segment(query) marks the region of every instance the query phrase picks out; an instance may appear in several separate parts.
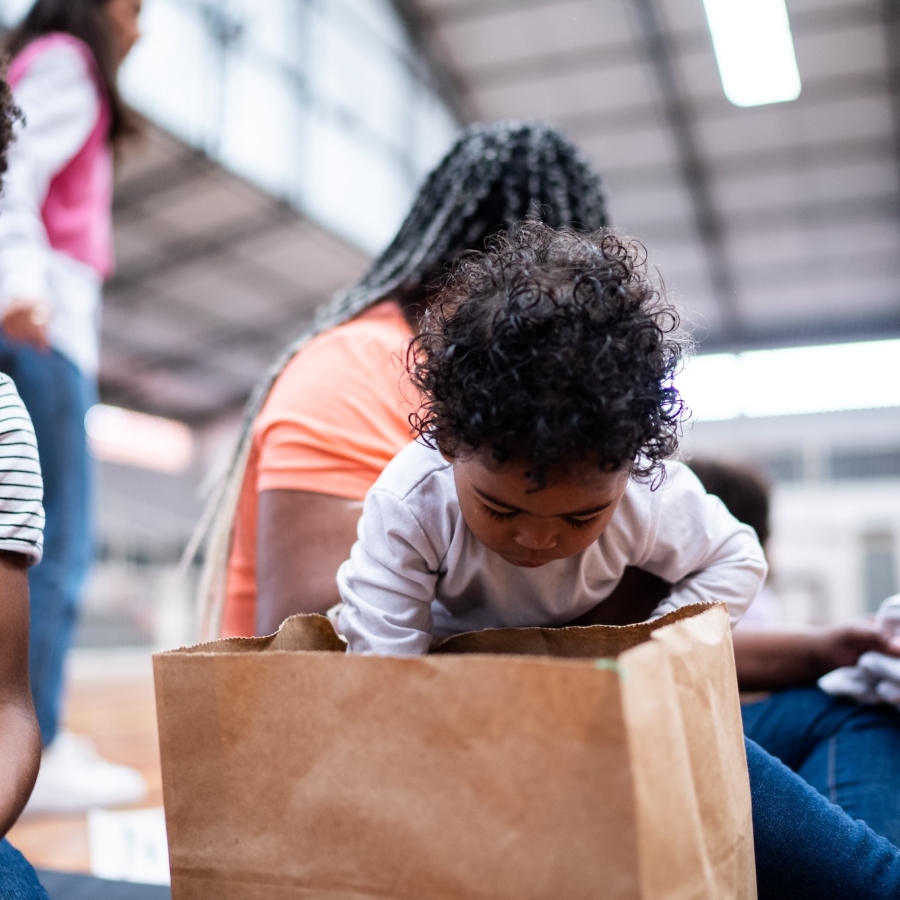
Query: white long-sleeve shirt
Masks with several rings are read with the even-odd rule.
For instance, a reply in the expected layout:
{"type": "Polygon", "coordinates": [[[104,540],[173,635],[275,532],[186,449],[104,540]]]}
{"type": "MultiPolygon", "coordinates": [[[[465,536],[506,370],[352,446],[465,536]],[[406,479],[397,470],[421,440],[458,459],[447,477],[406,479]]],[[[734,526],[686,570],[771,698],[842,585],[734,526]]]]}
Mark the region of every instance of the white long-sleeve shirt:
{"type": "Polygon", "coordinates": [[[646,483],[631,479],[607,529],[582,553],[535,568],[516,567],[477,541],[461,514],[451,465],[437,451],[415,442],[397,454],[368,493],[351,556],[339,569],[338,584],[344,605],[338,622],[352,652],[407,655],[427,653],[433,638],[490,628],[560,625],[582,615],[610,595],[628,566],[637,566],[674,584],[671,595],[654,611],[655,616],[694,602],[726,602],[733,623],[738,621],[759,590],[767,570],[764,554],[753,530],[737,521],[718,498],[708,495],[688,467],[676,462],[667,463],[664,483],[655,491],[646,483]]]}
{"type": "Polygon", "coordinates": [[[17,126],[17,139],[9,150],[9,166],[0,200],[0,310],[14,298],[42,299],[50,305],[49,339],[52,346],[73,361],[83,371],[93,374],[98,368],[98,337],[102,279],[93,268],[50,247],[40,212],[51,181],[81,150],[97,123],[101,110],[96,87],[84,59],[70,46],[57,46],[36,57],[14,91],[15,100],[25,116],[25,123],[17,126]]]}

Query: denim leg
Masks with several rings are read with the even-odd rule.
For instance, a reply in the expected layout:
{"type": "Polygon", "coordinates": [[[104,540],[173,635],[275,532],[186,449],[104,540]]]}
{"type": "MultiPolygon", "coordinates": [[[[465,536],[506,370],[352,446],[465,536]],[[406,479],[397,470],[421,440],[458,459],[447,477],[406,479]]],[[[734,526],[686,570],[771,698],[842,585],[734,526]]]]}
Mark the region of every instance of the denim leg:
{"type": "Polygon", "coordinates": [[[3,839],[0,843],[0,900],[49,900],[46,890],[42,887],[34,870],[21,853],[11,846],[7,840],[3,839]]]}
{"type": "Polygon", "coordinates": [[[84,421],[86,412],[95,400],[97,388],[71,361],[55,351],[44,353],[11,343],[0,334],[0,370],[11,376],[33,421],[44,482],[45,529],[43,562],[29,571],[31,622],[29,667],[32,691],[44,746],[55,738],[59,722],[65,659],[73,637],[82,585],[89,569],[93,553],[91,514],[92,462],[88,452],[84,421]]]}
{"type": "Polygon", "coordinates": [[[779,761],[750,740],[745,739],[752,797],[754,837],[759,900],[896,900],[900,895],[900,850],[870,829],[865,823],[852,819],[779,761]]]}
{"type": "Polygon", "coordinates": [[[875,831],[900,847],[900,713],[888,706],[867,706],[846,698],[831,697],[817,688],[794,688],[777,692],[768,699],[743,707],[745,734],[803,778],[827,798],[840,806],[854,819],[862,819],[875,831]]]}

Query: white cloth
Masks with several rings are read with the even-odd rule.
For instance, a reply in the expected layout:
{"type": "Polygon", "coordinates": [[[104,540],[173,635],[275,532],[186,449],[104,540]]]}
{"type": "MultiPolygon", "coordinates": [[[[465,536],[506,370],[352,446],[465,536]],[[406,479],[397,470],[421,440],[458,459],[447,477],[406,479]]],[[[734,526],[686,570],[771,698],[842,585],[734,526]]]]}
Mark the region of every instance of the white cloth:
{"type": "Polygon", "coordinates": [[[6,374],[0,374],[0,550],[24,554],[32,565],[41,561],[43,542],[44,514],[42,503],[43,487],[35,437],[31,420],[11,379],[6,374]]]}
{"type": "Polygon", "coordinates": [[[72,47],[57,46],[36,57],[13,93],[26,121],[17,127],[17,140],[11,145],[0,205],[0,311],[14,298],[40,299],[48,303],[51,313],[48,329],[51,346],[71,359],[83,372],[94,374],[98,367],[98,337],[102,279],[91,267],[50,247],[40,212],[51,181],[79,152],[94,129],[101,111],[94,83],[83,58],[72,47]]]}
{"type": "Polygon", "coordinates": [[[476,540],[461,515],[451,465],[436,451],[414,442],[398,454],[368,493],[351,556],[339,569],[338,584],[344,604],[338,621],[352,652],[410,655],[427,652],[433,637],[499,627],[560,625],[588,611],[612,593],[627,565],[638,566],[674,584],[672,595],[655,610],[656,616],[692,602],[726,601],[733,621],[737,621],[760,588],[768,566],[754,531],[733,518],[719,499],[706,494],[697,478],[681,463],[668,463],[664,484],[654,492],[647,484],[631,479],[606,531],[583,553],[533,569],[511,565],[476,540]]]}
{"type": "MultiPolygon", "coordinates": [[[[821,689],[831,695],[852,697],[860,702],[871,704],[886,703],[900,706],[900,659],[873,650],[861,655],[855,666],[839,668],[821,677],[818,682],[821,689]]],[[[876,621],[886,637],[900,636],[900,593],[883,601],[876,616],[876,621]]]]}

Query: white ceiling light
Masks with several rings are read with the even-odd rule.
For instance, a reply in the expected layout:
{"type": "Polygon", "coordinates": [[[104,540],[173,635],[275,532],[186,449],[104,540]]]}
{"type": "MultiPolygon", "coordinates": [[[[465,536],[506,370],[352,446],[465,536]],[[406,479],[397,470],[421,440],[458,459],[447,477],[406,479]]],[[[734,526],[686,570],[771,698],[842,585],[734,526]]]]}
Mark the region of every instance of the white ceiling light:
{"type": "Polygon", "coordinates": [[[741,107],[747,107],[793,100],[800,96],[801,86],[787,11],[784,0],[703,0],[725,95],[731,103],[741,107]]]}
{"type": "Polygon", "coordinates": [[[190,430],[184,423],[101,404],[97,404],[88,411],[85,422],[90,448],[95,457],[103,461],[174,474],[184,471],[190,464],[193,456],[193,438],[190,430]]]}
{"type": "Polygon", "coordinates": [[[699,355],[691,360],[676,379],[676,384],[695,421],[708,421],[747,417],[763,417],[900,406],[900,381],[897,377],[897,365],[900,358],[900,340],[881,341],[802,347],[728,354],[699,355]]]}

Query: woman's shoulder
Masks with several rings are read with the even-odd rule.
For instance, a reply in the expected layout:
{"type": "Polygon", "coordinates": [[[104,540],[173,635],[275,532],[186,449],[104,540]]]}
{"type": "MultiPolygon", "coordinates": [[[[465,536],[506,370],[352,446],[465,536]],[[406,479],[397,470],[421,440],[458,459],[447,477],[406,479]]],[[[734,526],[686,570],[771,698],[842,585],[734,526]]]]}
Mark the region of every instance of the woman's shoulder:
{"type": "Polygon", "coordinates": [[[318,394],[337,395],[343,392],[377,394],[389,384],[396,388],[401,370],[401,361],[408,338],[408,328],[391,315],[371,317],[359,317],[316,336],[297,352],[277,377],[269,397],[289,398],[298,394],[308,395],[312,389],[318,394]]]}
{"type": "Polygon", "coordinates": [[[400,350],[409,338],[410,331],[397,304],[385,302],[346,322],[318,334],[297,352],[285,368],[282,377],[288,377],[309,367],[325,365],[341,370],[348,362],[355,368],[361,365],[378,365],[400,350]]]}
{"type": "Polygon", "coordinates": [[[378,303],[351,319],[321,334],[311,342],[310,346],[337,347],[356,349],[362,344],[374,347],[388,347],[395,351],[397,345],[409,339],[411,332],[400,307],[396,302],[388,300],[378,303]]]}

